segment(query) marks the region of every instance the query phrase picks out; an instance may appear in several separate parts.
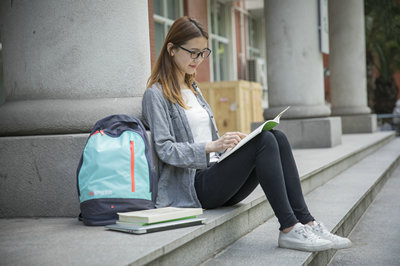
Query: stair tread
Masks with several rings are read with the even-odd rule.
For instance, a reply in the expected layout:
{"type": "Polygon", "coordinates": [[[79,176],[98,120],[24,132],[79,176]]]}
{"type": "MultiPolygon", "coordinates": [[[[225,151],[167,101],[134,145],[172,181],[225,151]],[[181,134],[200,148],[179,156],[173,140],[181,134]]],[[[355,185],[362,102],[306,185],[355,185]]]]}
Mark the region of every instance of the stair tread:
{"type": "MultiPolygon", "coordinates": [[[[368,156],[312,192],[305,196],[306,201],[313,216],[324,223],[329,230],[334,229],[348,213],[360,199],[373,185],[377,180],[400,155],[400,139],[397,138],[373,154],[368,156]]],[[[204,263],[203,266],[212,265],[302,265],[311,256],[311,252],[305,252],[287,249],[278,248],[277,244],[279,224],[275,216],[231,245],[211,259],[204,263]]]]}
{"type": "MultiPolygon", "coordinates": [[[[266,199],[261,189],[257,188],[246,200],[236,206],[205,211],[206,225],[137,236],[129,234],[108,231],[101,227],[84,227],[74,218],[32,218],[0,219],[0,256],[6,259],[9,264],[23,264],[30,263],[43,264],[60,260],[57,258],[63,258],[62,264],[90,264],[95,261],[97,265],[115,265],[118,261],[122,266],[134,262],[139,265],[147,262],[170,251],[199,236],[264,200],[266,199]]],[[[295,158],[299,167],[300,176],[304,178],[318,170],[336,162],[344,157],[363,149],[374,143],[393,135],[393,133],[381,132],[372,134],[343,135],[343,145],[327,149],[310,149],[294,150],[295,158]]],[[[274,251],[274,255],[287,251],[276,248],[277,225],[269,222],[255,230],[261,230],[268,225],[271,229],[265,228],[266,232],[262,232],[266,239],[274,240],[270,246],[274,251]],[[270,232],[275,232],[275,236],[268,236],[270,232]]],[[[266,243],[264,241],[258,248],[264,252],[266,243]]],[[[254,240],[250,242],[254,245],[258,242],[254,240]]]]}
{"type": "Polygon", "coordinates": [[[400,166],[398,166],[380,192],[352,231],[350,237],[353,241],[353,247],[350,249],[339,250],[329,265],[331,266],[350,265],[399,265],[400,257],[399,251],[400,249],[400,230],[396,229],[400,226],[400,198],[399,194],[400,188],[400,166]]]}

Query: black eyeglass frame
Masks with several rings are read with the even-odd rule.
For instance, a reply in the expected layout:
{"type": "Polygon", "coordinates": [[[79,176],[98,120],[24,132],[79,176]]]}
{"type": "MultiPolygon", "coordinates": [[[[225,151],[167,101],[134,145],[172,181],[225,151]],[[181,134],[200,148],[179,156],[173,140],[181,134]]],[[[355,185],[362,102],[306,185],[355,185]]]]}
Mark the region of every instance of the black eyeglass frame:
{"type": "Polygon", "coordinates": [[[181,46],[176,44],[176,46],[177,46],[181,49],[191,54],[191,59],[195,59],[199,58],[200,54],[203,59],[204,59],[208,58],[212,51],[211,49],[207,48],[206,47],[203,51],[199,52],[195,52],[187,49],[181,46]],[[204,57],[204,52],[207,52],[205,51],[209,51],[209,55],[208,53],[207,57],[204,57]],[[197,57],[196,55],[197,53],[197,57]]]}

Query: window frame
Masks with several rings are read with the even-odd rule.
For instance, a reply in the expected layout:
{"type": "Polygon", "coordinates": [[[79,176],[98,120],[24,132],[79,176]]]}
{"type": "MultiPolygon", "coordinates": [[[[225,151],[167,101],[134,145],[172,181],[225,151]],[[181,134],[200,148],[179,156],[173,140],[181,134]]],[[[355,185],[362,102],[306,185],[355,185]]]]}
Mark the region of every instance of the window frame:
{"type": "Polygon", "coordinates": [[[259,38],[252,38],[252,32],[254,32],[254,35],[259,36],[260,32],[259,25],[258,26],[259,21],[255,18],[250,15],[247,16],[248,22],[247,36],[248,50],[247,58],[250,59],[254,59],[261,58],[262,56],[262,49],[258,47],[260,46],[259,38]],[[257,56],[253,56],[253,54],[257,54],[257,56]]]}
{"type": "MultiPolygon", "coordinates": [[[[169,29],[175,21],[171,19],[168,16],[168,9],[167,4],[168,0],[161,0],[162,2],[162,9],[164,14],[160,15],[153,12],[154,25],[154,29],[156,28],[157,23],[162,25],[163,27],[163,36],[162,40],[164,40],[167,34],[169,29]]],[[[177,0],[179,1],[179,5],[178,9],[179,11],[178,18],[184,15],[184,6],[183,0],[177,0]]],[[[156,35],[154,37],[156,51],[155,52],[158,57],[159,51],[157,51],[157,40],[156,35]]],[[[153,1],[153,5],[156,5],[155,4],[154,0],[151,1],[153,1]]],[[[154,34],[157,34],[156,33],[155,30],[154,30],[154,34]]]]}
{"type": "Polygon", "coordinates": [[[237,75],[235,68],[235,52],[233,48],[234,41],[233,40],[234,25],[232,22],[234,18],[232,15],[233,10],[232,3],[225,3],[221,1],[207,0],[208,10],[209,41],[212,51],[213,49],[212,55],[209,60],[210,62],[210,81],[212,82],[216,81],[231,80],[235,79],[237,75]],[[214,51],[213,47],[214,42],[216,42],[215,47],[218,47],[219,43],[225,44],[227,47],[227,66],[228,64],[227,76],[224,78],[221,77],[220,66],[221,60],[218,51],[214,51]],[[217,33],[213,32],[213,26],[219,29],[218,21],[217,20],[217,16],[212,16],[211,10],[217,10],[217,5],[219,4],[223,6],[222,10],[224,13],[224,20],[226,35],[225,33],[225,37],[218,32],[217,33]],[[218,69],[214,69],[214,60],[217,68],[218,69]],[[215,55],[216,59],[213,59],[215,55]]]}

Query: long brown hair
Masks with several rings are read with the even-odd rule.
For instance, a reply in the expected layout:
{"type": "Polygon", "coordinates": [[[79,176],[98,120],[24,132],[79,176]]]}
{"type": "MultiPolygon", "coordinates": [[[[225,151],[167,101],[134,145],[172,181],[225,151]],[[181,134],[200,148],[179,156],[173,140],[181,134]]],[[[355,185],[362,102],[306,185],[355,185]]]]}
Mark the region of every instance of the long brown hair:
{"type": "MultiPolygon", "coordinates": [[[[161,84],[163,93],[166,98],[173,103],[177,103],[186,109],[186,106],[183,101],[176,73],[177,73],[178,67],[167,50],[168,43],[172,43],[175,49],[179,45],[183,45],[190,40],[197,37],[204,37],[208,40],[209,37],[207,32],[197,20],[185,16],[177,19],[171,27],[165,39],[158,58],[153,68],[147,83],[147,89],[157,82],[161,84]]],[[[185,73],[185,82],[190,89],[195,93],[198,93],[191,87],[195,79],[195,73],[191,75],[185,73]]]]}

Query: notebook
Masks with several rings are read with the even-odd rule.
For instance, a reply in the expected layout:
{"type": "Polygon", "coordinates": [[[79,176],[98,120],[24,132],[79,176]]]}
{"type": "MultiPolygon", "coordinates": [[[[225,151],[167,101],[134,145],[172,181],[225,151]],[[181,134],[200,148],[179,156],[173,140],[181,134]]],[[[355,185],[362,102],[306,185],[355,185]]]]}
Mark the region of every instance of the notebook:
{"type": "Polygon", "coordinates": [[[134,234],[142,234],[154,232],[167,230],[174,229],[191,226],[199,225],[203,224],[206,218],[194,218],[192,219],[187,219],[168,222],[158,223],[157,224],[137,226],[137,225],[119,224],[106,225],[105,228],[111,230],[124,232],[134,234]]]}

